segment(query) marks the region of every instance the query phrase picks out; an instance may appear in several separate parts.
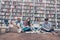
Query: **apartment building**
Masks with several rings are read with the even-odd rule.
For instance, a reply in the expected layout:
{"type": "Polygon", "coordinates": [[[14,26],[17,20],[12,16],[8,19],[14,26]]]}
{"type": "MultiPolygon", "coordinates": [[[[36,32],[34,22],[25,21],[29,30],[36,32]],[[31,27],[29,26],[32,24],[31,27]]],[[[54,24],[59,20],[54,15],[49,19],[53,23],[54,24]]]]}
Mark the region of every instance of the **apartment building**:
{"type": "Polygon", "coordinates": [[[25,20],[28,16],[29,17],[32,19],[30,20],[34,22],[36,18],[40,18],[40,21],[41,23],[44,22],[44,18],[48,17],[50,22],[52,22],[53,27],[58,28],[60,28],[59,25],[60,27],[60,0],[0,0],[0,6],[1,4],[0,9],[0,23],[3,23],[3,21],[6,17],[7,18],[10,20],[16,20],[15,17],[22,17],[23,19],[21,20],[25,20]]]}

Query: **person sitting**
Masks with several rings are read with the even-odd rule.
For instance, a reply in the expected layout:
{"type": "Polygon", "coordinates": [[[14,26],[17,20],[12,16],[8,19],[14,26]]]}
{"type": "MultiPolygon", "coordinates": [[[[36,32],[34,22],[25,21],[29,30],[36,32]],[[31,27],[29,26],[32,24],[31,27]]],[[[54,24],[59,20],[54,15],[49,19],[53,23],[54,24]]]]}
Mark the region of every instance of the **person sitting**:
{"type": "Polygon", "coordinates": [[[26,32],[31,31],[30,20],[28,17],[24,22],[24,29],[23,27],[24,32],[26,32]]]}
{"type": "Polygon", "coordinates": [[[13,26],[18,28],[17,32],[18,30],[18,33],[22,32],[23,26],[24,28],[23,21],[22,22],[21,18],[17,18],[16,22],[11,24],[13,25],[13,26]]]}
{"type": "Polygon", "coordinates": [[[30,26],[29,24],[28,26],[28,20],[24,21],[25,22],[21,21],[21,18],[17,18],[16,23],[15,21],[16,25],[13,24],[14,26],[18,28],[18,33],[23,32],[31,31],[30,26]]]}
{"type": "Polygon", "coordinates": [[[45,21],[42,25],[41,30],[46,32],[50,32],[54,34],[56,34],[53,27],[52,26],[52,25],[49,21],[48,23],[48,18],[45,18],[45,21]]]}
{"type": "Polygon", "coordinates": [[[33,23],[32,28],[33,32],[39,32],[40,28],[40,22],[39,18],[36,18],[35,22],[33,23]]]}

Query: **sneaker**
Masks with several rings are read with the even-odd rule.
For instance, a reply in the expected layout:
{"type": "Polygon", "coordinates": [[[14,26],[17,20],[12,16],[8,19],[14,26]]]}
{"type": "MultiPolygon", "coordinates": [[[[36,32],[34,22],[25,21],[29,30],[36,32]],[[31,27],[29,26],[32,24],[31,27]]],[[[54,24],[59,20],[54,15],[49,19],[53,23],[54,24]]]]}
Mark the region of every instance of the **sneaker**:
{"type": "Polygon", "coordinates": [[[36,31],[36,33],[40,33],[40,31],[36,31]]]}
{"type": "Polygon", "coordinates": [[[31,33],[36,33],[36,31],[32,31],[31,33]]]}
{"type": "Polygon", "coordinates": [[[20,29],[18,29],[18,33],[21,33],[22,30],[20,29]]]}

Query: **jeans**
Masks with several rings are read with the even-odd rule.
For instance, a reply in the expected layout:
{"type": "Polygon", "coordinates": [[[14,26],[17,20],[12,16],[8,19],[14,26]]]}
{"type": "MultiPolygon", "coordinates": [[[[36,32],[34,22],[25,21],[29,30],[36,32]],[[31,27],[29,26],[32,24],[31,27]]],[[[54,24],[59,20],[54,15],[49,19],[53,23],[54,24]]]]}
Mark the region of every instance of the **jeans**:
{"type": "Polygon", "coordinates": [[[29,27],[25,27],[21,29],[25,32],[28,31],[31,31],[31,28],[29,27]]]}
{"type": "Polygon", "coordinates": [[[40,29],[46,32],[50,32],[54,31],[54,29],[50,29],[49,31],[44,29],[40,29]]]}
{"type": "Polygon", "coordinates": [[[36,31],[37,29],[37,31],[41,28],[37,27],[33,27],[32,30],[36,31]]]}

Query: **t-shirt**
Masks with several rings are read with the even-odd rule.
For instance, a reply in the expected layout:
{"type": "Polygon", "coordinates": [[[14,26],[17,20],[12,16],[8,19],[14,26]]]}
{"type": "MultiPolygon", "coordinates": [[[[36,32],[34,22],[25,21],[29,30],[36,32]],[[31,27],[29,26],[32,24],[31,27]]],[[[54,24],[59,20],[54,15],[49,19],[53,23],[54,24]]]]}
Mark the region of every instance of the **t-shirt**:
{"type": "Polygon", "coordinates": [[[24,21],[19,21],[21,22],[17,21],[15,22],[16,24],[17,25],[21,27],[24,27],[23,22],[24,21]]]}
{"type": "Polygon", "coordinates": [[[35,21],[33,24],[33,27],[40,27],[40,22],[35,21]]]}
{"type": "Polygon", "coordinates": [[[51,28],[52,27],[50,22],[49,21],[47,25],[45,22],[42,24],[42,28],[45,28],[46,30],[50,30],[51,28]]]}

